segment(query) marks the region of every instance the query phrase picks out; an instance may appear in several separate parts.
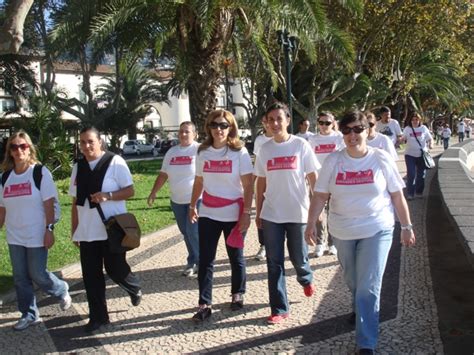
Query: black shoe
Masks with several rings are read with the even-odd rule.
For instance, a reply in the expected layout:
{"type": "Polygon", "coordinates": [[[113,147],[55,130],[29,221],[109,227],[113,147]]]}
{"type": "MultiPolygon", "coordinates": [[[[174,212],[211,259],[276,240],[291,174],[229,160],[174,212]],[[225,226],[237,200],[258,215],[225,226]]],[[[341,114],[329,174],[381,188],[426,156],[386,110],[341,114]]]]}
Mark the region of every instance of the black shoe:
{"type": "Polygon", "coordinates": [[[244,305],[243,295],[241,293],[237,293],[232,295],[232,299],[230,307],[232,311],[236,311],[242,309],[244,305]]]}
{"type": "Polygon", "coordinates": [[[355,325],[356,323],[356,316],[355,312],[352,312],[349,317],[348,320],[347,320],[350,325],[355,325]]]}
{"type": "Polygon", "coordinates": [[[84,331],[88,333],[90,333],[94,331],[99,329],[101,326],[105,325],[110,324],[110,322],[109,320],[103,321],[92,321],[90,320],[87,325],[84,326],[84,331]]]}
{"type": "Polygon", "coordinates": [[[199,308],[198,312],[195,314],[194,315],[192,318],[195,322],[202,322],[210,317],[212,313],[212,311],[210,307],[201,307],[203,308],[199,308]]]}
{"type": "Polygon", "coordinates": [[[371,355],[375,354],[374,350],[373,349],[369,349],[363,348],[365,349],[359,349],[358,354],[361,355],[371,355]]]}
{"type": "Polygon", "coordinates": [[[138,306],[140,303],[142,299],[142,293],[140,289],[136,294],[130,294],[131,302],[133,306],[138,306]]]}

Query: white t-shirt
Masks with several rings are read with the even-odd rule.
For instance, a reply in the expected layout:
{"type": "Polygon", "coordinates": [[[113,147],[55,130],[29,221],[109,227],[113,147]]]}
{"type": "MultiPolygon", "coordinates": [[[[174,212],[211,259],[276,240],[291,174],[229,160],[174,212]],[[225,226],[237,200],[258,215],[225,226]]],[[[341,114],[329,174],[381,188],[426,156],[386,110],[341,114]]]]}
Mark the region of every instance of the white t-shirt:
{"type": "Polygon", "coordinates": [[[190,203],[193,185],[194,181],[196,164],[195,159],[199,145],[197,142],[193,142],[193,143],[185,147],[178,145],[171,148],[165,155],[162,166],[161,171],[167,174],[171,193],[171,199],[174,203],[181,204],[186,204],[190,203]]]}
{"type": "MultiPolygon", "coordinates": [[[[251,159],[245,146],[239,151],[233,151],[227,147],[216,149],[211,146],[205,150],[201,151],[196,158],[196,176],[203,176],[203,189],[210,195],[234,200],[243,197],[243,188],[241,182],[241,176],[254,173],[251,159]]],[[[238,221],[239,209],[238,204],[235,203],[225,207],[213,208],[201,204],[199,211],[199,217],[207,217],[217,221],[230,222],[238,221]]]]}
{"type": "Polygon", "coordinates": [[[315,134],[309,131],[305,132],[307,133],[301,133],[299,132],[295,134],[295,135],[304,139],[308,141],[310,137],[314,135],[315,134]]]}
{"type": "Polygon", "coordinates": [[[403,134],[407,141],[407,142],[404,154],[409,155],[413,157],[421,157],[421,149],[426,150],[431,140],[432,142],[432,137],[427,127],[423,125],[419,125],[421,126],[414,128],[415,133],[417,138],[421,145],[421,148],[416,139],[411,126],[406,126],[404,129],[403,134]]]}
{"type": "Polygon", "coordinates": [[[326,157],[332,152],[340,150],[345,147],[342,134],[339,132],[332,131],[327,135],[318,134],[311,136],[308,140],[314,153],[315,153],[318,161],[322,165],[326,157]]]}
{"type": "MultiPolygon", "coordinates": [[[[78,225],[73,237],[73,241],[87,241],[85,242],[104,240],[108,239],[105,227],[96,208],[91,209],[87,198],[82,206],[77,205],[78,219],[78,225]]],[[[132,175],[125,161],[122,157],[115,155],[110,163],[103,180],[101,192],[113,192],[124,188],[133,185],[132,175]]],[[[125,200],[115,201],[105,201],[100,204],[106,219],[115,215],[127,212],[125,200]]],[[[75,163],[71,176],[69,191],[69,195],[73,197],[77,196],[76,176],[77,174],[77,165],[75,163]]],[[[89,162],[90,169],[94,169],[101,158],[89,162]]]]}
{"type": "Polygon", "coordinates": [[[381,121],[377,121],[376,126],[376,131],[389,137],[391,141],[392,141],[394,145],[397,143],[397,136],[398,136],[402,135],[402,131],[401,129],[398,121],[393,119],[389,119],[388,123],[384,123],[381,121]]]}
{"type": "Polygon", "coordinates": [[[466,126],[464,122],[462,121],[458,123],[457,128],[458,133],[464,133],[465,131],[466,126]]]}
{"type": "Polygon", "coordinates": [[[315,192],[330,193],[328,226],[330,234],[343,240],[361,239],[371,237],[380,231],[392,228],[394,224],[394,213],[391,198],[389,192],[402,191],[404,183],[399,173],[395,162],[386,151],[368,147],[368,153],[362,158],[357,159],[349,156],[346,149],[333,153],[326,159],[316,184],[315,192]]]}
{"type": "Polygon", "coordinates": [[[386,136],[382,134],[376,133],[375,132],[375,137],[372,139],[367,139],[367,145],[376,148],[384,150],[389,153],[390,156],[396,161],[399,159],[398,154],[391,140],[386,136]]]}
{"type": "Polygon", "coordinates": [[[276,223],[306,223],[308,217],[309,201],[309,193],[306,181],[306,175],[310,173],[315,172],[321,167],[308,142],[301,138],[291,135],[287,141],[279,143],[272,140],[263,145],[256,160],[256,176],[266,178],[266,189],[261,214],[261,218],[276,223]]]}
{"type": "Polygon", "coordinates": [[[445,127],[445,129],[444,127],[441,134],[442,136],[442,138],[450,138],[452,133],[450,129],[450,128],[445,127]]]}
{"type": "Polygon", "coordinates": [[[264,134],[260,134],[262,135],[257,136],[255,140],[254,145],[253,152],[255,156],[257,156],[262,145],[272,139],[272,137],[268,137],[264,134]]]}
{"type": "Polygon", "coordinates": [[[47,168],[43,166],[42,171],[41,189],[37,190],[33,177],[34,165],[31,165],[23,174],[17,174],[12,170],[4,186],[1,187],[0,202],[0,206],[4,207],[6,212],[5,220],[7,243],[32,248],[44,246],[44,237],[46,225],[44,206],[43,202],[52,198],[57,198],[57,190],[52,178],[51,174],[47,168]]]}

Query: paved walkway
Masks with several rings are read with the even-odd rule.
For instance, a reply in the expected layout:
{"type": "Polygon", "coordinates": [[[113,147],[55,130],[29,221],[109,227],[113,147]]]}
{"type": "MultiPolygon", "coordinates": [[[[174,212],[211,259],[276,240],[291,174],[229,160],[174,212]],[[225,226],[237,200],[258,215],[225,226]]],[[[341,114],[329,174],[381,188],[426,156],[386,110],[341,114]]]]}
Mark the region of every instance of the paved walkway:
{"type": "MultiPolygon", "coordinates": [[[[196,309],[198,300],[197,281],[180,275],[185,259],[185,246],[175,225],[145,238],[141,247],[129,255],[129,261],[142,280],[144,295],[142,303],[137,307],[131,307],[129,297],[109,280],[107,294],[111,324],[99,333],[88,335],[81,330],[87,319],[88,310],[79,267],[71,267],[65,276],[71,287],[73,306],[67,312],[61,312],[54,300],[40,296],[40,310],[44,323],[16,333],[11,327],[19,316],[14,304],[3,306],[0,316],[0,348],[2,353],[65,353],[69,352],[184,353],[200,352],[205,353],[296,353],[349,354],[354,352],[354,328],[346,321],[351,311],[350,299],[336,256],[311,257],[317,291],[312,298],[305,297],[288,260],[287,267],[287,283],[291,309],[291,318],[283,324],[270,326],[264,321],[269,314],[266,264],[253,259],[258,249],[256,231],[253,224],[246,241],[247,271],[248,279],[244,310],[233,312],[229,309],[230,295],[230,271],[222,241],[218,252],[215,270],[213,315],[211,321],[195,325],[190,319],[196,309]]],[[[389,261],[383,287],[379,346],[376,351],[381,354],[437,354],[448,353],[443,336],[439,329],[440,319],[432,280],[425,218],[430,200],[426,197],[409,202],[417,238],[417,247],[403,250],[395,238],[389,261]]],[[[472,354],[474,350],[468,340],[459,353],[472,354]]],[[[428,186],[434,172],[429,171],[428,186]]],[[[464,275],[472,282],[472,273],[464,275]]],[[[445,329],[448,338],[452,328],[445,329]]],[[[400,169],[404,175],[404,164],[400,164],[400,169]]]]}

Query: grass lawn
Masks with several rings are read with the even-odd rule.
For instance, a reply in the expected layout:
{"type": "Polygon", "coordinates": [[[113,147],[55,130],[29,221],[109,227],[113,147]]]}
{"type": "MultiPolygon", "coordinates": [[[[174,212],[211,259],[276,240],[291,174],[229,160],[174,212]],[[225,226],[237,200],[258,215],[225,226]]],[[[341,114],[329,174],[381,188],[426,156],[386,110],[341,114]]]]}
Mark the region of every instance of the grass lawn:
{"type": "MultiPolygon", "coordinates": [[[[135,214],[140,224],[143,234],[149,233],[175,223],[175,219],[170,206],[168,183],[163,187],[157,195],[154,205],[150,209],[146,202],[148,196],[161,165],[162,160],[151,160],[147,161],[133,162],[128,163],[133,175],[134,186],[135,190],[135,196],[126,202],[129,211],[135,214]]],[[[56,241],[54,247],[49,251],[48,266],[49,270],[56,270],[66,265],[79,261],[79,250],[71,243],[70,227],[71,199],[68,195],[69,179],[56,182],[58,189],[62,213],[61,218],[55,229],[55,235],[56,241]]],[[[0,232],[0,293],[7,291],[13,287],[13,283],[11,271],[11,265],[5,235],[5,227],[0,232]]],[[[25,217],[27,217],[27,211],[25,211],[25,217]]]]}

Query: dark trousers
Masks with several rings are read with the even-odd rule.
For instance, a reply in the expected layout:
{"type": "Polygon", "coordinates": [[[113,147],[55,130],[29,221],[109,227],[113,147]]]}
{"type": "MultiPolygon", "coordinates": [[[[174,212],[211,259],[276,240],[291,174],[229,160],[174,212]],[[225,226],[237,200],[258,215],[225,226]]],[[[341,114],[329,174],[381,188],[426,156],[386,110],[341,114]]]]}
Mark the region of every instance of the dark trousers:
{"type": "Polygon", "coordinates": [[[91,321],[104,322],[109,320],[105,295],[105,279],[103,270],[104,265],[108,276],[130,295],[135,294],[141,289],[138,277],[132,273],[130,267],[127,262],[125,253],[110,253],[107,240],[103,241],[80,242],[80,257],[84,283],[89,307],[89,317],[91,321]]]}
{"type": "Polygon", "coordinates": [[[264,246],[264,235],[263,228],[259,228],[257,229],[258,235],[258,239],[260,246],[264,246]]]}
{"type": "MultiPolygon", "coordinates": [[[[204,217],[198,220],[199,236],[199,244],[200,252],[198,278],[199,288],[199,305],[212,305],[212,292],[214,265],[219,239],[222,232],[224,233],[224,239],[226,240],[230,233],[236,222],[223,222],[204,217]]],[[[226,248],[231,266],[231,294],[241,293],[245,293],[246,281],[246,268],[245,261],[242,249],[230,247],[226,243],[226,248]]]]}

